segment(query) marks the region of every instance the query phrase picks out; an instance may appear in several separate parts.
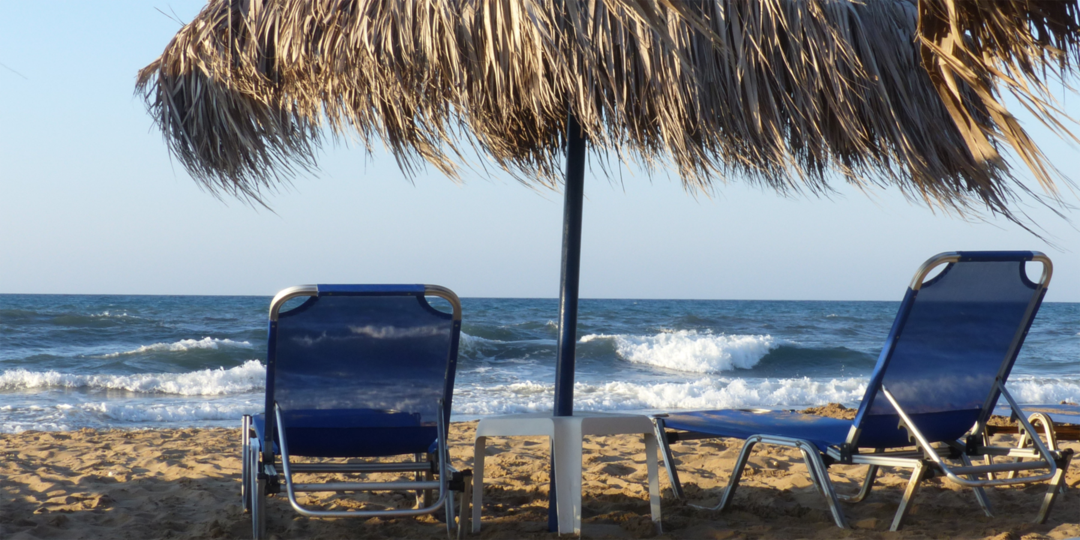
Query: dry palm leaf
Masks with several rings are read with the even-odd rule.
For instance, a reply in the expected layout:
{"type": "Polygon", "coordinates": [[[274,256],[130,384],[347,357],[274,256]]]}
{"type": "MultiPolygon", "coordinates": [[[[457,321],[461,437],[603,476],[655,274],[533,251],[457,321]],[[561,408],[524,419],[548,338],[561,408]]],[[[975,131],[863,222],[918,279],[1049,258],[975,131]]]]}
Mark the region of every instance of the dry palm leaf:
{"type": "Polygon", "coordinates": [[[1017,150],[1052,194],[1053,182],[1040,152],[997,99],[997,84],[1027,90],[1028,104],[1054,122],[1040,70],[1068,71],[1076,54],[1076,0],[1015,2],[1024,7],[1000,8],[1009,2],[957,2],[945,0],[657,0],[214,0],[175,36],[159,59],[139,72],[138,84],[171,149],[193,175],[211,189],[253,199],[300,170],[311,169],[326,125],[334,136],[354,135],[370,150],[381,140],[408,174],[427,163],[453,177],[469,144],[523,181],[557,186],[568,113],[574,113],[597,153],[653,165],[673,166],[689,189],[709,190],[715,180],[735,175],[779,191],[827,192],[830,178],[841,178],[859,187],[892,185],[930,204],[961,210],[986,208],[1009,216],[1013,192],[1026,189],[997,150],[1002,141],[1017,150]]]}
{"type": "Polygon", "coordinates": [[[993,1],[921,0],[919,6],[919,32],[922,45],[922,62],[972,153],[982,161],[1001,162],[996,141],[1004,141],[1019,155],[1047,191],[1055,190],[1050,166],[1045,157],[1000,100],[998,87],[1002,85],[1045,125],[1061,134],[1072,136],[1062,121],[1066,115],[1055,106],[1047,82],[1055,80],[1063,84],[1080,50],[1080,26],[1076,2],[1056,0],[993,1]],[[967,103],[973,93],[979,110],[989,116],[989,120],[972,115],[967,103]]]}

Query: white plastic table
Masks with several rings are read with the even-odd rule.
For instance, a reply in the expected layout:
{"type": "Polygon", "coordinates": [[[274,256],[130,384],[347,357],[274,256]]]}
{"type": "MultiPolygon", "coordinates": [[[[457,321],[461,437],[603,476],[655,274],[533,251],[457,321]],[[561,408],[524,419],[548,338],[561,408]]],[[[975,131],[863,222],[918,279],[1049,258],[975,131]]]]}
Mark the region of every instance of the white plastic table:
{"type": "Polygon", "coordinates": [[[485,418],[479,421],[475,435],[472,516],[474,534],[480,530],[484,475],[485,445],[487,436],[548,436],[554,456],[557,504],[558,528],[560,534],[581,534],[582,482],[582,445],[584,435],[642,434],[644,438],[652,520],[659,533],[661,516],[657,456],[658,449],[652,421],[644,415],[594,412],[575,412],[573,417],[557,417],[549,412],[506,415],[485,418]]]}

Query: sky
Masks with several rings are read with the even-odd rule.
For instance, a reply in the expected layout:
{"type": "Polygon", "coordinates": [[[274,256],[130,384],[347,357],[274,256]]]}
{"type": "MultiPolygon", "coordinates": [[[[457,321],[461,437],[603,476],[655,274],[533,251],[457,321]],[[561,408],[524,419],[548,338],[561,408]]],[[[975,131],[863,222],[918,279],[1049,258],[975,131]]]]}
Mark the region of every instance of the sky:
{"type": "MultiPolygon", "coordinates": [[[[69,2],[48,8],[34,2],[0,2],[0,293],[270,295],[287,286],[310,283],[427,283],[445,285],[464,297],[558,297],[563,196],[557,192],[530,189],[502,175],[490,178],[467,174],[460,186],[431,169],[409,181],[383,151],[368,156],[360,146],[342,140],[319,155],[320,174],[306,175],[266,199],[272,210],[214,196],[199,187],[171,156],[134,88],[136,72],[156,58],[179,28],[202,8],[202,1],[69,2]]],[[[1080,209],[1065,210],[1066,220],[1037,205],[1023,206],[1049,243],[1003,219],[967,220],[906,201],[896,189],[863,193],[843,186],[830,198],[808,196],[782,197],[730,178],[710,196],[686,194],[676,177],[647,177],[632,169],[610,180],[598,168],[586,174],[580,293],[582,298],[679,298],[793,300],[899,300],[918,265],[942,251],[1006,249],[1044,251],[1056,266],[1046,301],[1080,302],[1080,209]]],[[[1069,175],[1080,165],[1077,149],[1027,121],[1026,125],[1057,167],[1069,175]]],[[[1080,95],[1064,94],[1067,113],[1080,119],[1080,95]]],[[[1063,200],[1080,208],[1080,191],[1065,189],[1063,200]]]]}

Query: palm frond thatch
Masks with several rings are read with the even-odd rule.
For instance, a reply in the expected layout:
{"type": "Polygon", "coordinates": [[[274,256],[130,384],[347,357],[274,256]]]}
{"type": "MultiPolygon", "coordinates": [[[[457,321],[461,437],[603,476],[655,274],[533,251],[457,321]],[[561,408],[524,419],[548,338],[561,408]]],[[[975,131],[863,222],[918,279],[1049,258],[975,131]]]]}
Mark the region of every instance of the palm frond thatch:
{"type": "MultiPolygon", "coordinates": [[[[139,73],[138,84],[172,151],[196,178],[212,189],[258,200],[262,192],[300,170],[313,168],[324,125],[336,136],[355,135],[370,151],[381,139],[407,173],[427,163],[454,177],[465,146],[472,144],[522,181],[558,185],[567,115],[572,110],[596,150],[653,166],[672,164],[689,189],[709,189],[715,179],[733,175],[782,191],[827,191],[829,178],[837,174],[856,186],[893,185],[926,202],[961,210],[985,207],[1008,216],[1011,193],[1022,188],[996,150],[1001,139],[1039,167],[1041,153],[997,101],[996,84],[1007,73],[1039,81],[1039,69],[1054,61],[1062,71],[1076,55],[1076,0],[1029,2],[1025,5],[1067,3],[1063,11],[1032,7],[1013,19],[1007,9],[981,9],[951,0],[697,0],[211,0],[203,11],[178,33],[159,58],[139,73]]],[[[1042,107],[1044,94],[1035,93],[1029,102],[1042,107]]],[[[1039,178],[1053,187],[1048,173],[1039,178]]]]}
{"type": "Polygon", "coordinates": [[[986,1],[963,0],[919,0],[919,34],[922,47],[922,62],[967,144],[978,160],[1001,162],[995,141],[1005,142],[1016,151],[1045,189],[1054,191],[1053,175],[1046,158],[999,99],[999,86],[1005,88],[1046,126],[1062,134],[1071,135],[1061,119],[1067,115],[1053,105],[1054,101],[1047,84],[1049,78],[1063,83],[1080,51],[1080,26],[1077,3],[1063,0],[986,1]],[[988,116],[990,121],[972,115],[966,102],[974,94],[979,111],[988,116]],[[968,96],[961,94],[961,88],[966,88],[968,96]]]}

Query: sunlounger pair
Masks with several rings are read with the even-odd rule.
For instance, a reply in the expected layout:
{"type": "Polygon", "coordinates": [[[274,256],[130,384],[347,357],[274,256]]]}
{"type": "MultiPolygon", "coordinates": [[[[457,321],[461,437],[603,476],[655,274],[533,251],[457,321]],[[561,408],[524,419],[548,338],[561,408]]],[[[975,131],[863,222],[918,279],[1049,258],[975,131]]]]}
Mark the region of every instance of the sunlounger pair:
{"type": "MultiPolygon", "coordinates": [[[[461,320],[460,302],[450,290],[431,286],[318,285],[285,289],[271,302],[265,414],[243,418],[243,503],[251,512],[254,538],[265,537],[266,494],[284,492],[295,511],[307,516],[405,517],[442,512],[448,531],[468,531],[468,471],[456,471],[450,466],[447,440],[461,320]],[[408,508],[316,509],[300,503],[297,492],[357,492],[385,490],[414,491],[425,494],[417,504],[408,508]],[[427,297],[442,297],[449,306],[449,313],[433,308],[427,297]],[[325,475],[323,483],[299,482],[297,475],[325,475]],[[357,462],[359,458],[394,458],[396,462],[357,462]],[[378,474],[383,483],[354,476],[378,474]],[[460,510],[454,505],[454,494],[460,494],[460,510]]],[[[1037,433],[1004,386],[1045,292],[1053,270],[1047,257],[1034,252],[963,252],[938,255],[923,264],[907,292],[853,422],[782,411],[709,411],[673,413],[654,417],[664,462],[676,497],[684,497],[670,445],[681,440],[729,436],[747,440],[718,508],[729,507],[753,446],[764,443],[797,447],[803,454],[812,480],[824,496],[838,526],[847,527],[840,500],[856,502],[868,496],[879,467],[902,467],[913,471],[891,528],[899,529],[921,482],[935,474],[972,489],[987,516],[992,512],[983,487],[1047,481],[1051,484],[1037,519],[1044,522],[1057,494],[1073,452],[1049,447],[1038,436],[1032,438],[1033,448],[992,446],[986,423],[1001,397],[1027,433],[1037,433]],[[836,493],[827,470],[832,464],[867,465],[867,477],[860,492],[845,496],[836,493]],[[1042,263],[1042,278],[1029,280],[1025,265],[1042,263]]]]}

